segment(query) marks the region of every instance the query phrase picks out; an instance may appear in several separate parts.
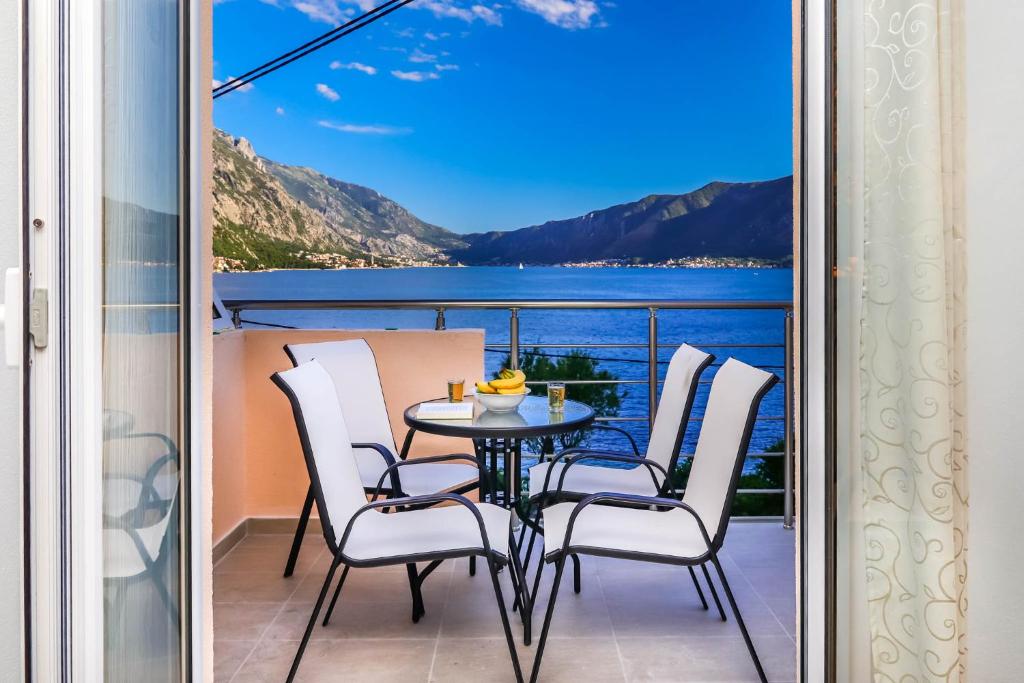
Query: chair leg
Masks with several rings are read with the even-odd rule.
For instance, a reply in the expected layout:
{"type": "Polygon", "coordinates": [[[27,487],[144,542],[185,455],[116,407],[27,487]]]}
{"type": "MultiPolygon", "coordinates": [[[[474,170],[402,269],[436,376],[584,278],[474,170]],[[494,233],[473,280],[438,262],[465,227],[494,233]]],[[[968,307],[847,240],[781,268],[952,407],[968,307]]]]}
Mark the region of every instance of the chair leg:
{"type": "MultiPolygon", "coordinates": [[[[535,657],[530,680],[530,683],[535,683],[538,677],[545,645],[547,639],[554,610],[557,595],[565,562],[565,557],[561,556],[557,561],[554,581],[549,598],[547,609],[535,657]]],[[[543,560],[539,563],[543,566],[543,560]]]]}
{"type": "Polygon", "coordinates": [[[497,567],[492,557],[488,556],[487,560],[489,572],[491,576],[493,588],[498,605],[504,631],[517,682],[520,683],[524,680],[515,644],[510,625],[506,607],[503,598],[498,575],[497,567]]]}
{"type": "Polygon", "coordinates": [[[300,515],[292,546],[287,561],[284,573],[285,578],[292,576],[312,509],[314,501],[314,497],[312,485],[310,485],[300,515]]]}
{"type": "Polygon", "coordinates": [[[712,597],[717,607],[722,621],[726,621],[727,618],[715,587],[710,574],[706,566],[706,563],[702,563],[701,568],[710,589],[712,597]]]}
{"type": "Polygon", "coordinates": [[[469,576],[476,576],[476,556],[470,556],[469,561],[469,576]]]}
{"type": "Polygon", "coordinates": [[[348,574],[350,567],[346,564],[343,571],[331,601],[323,619],[322,625],[326,628],[332,615],[348,574]]]}
{"type": "Polygon", "coordinates": [[[532,590],[530,592],[530,596],[536,596],[538,593],[540,581],[545,563],[542,552],[538,558],[538,564],[534,579],[532,590]]]}
{"type": "Polygon", "coordinates": [[[529,566],[533,548],[538,534],[538,530],[540,527],[540,521],[542,509],[539,503],[536,507],[536,512],[533,519],[529,543],[527,547],[527,551],[523,562],[524,574],[529,566]]]}
{"type": "Polygon", "coordinates": [[[578,555],[572,554],[571,558],[573,565],[573,579],[574,593],[578,595],[581,591],[581,562],[578,555]]]}
{"type": "Polygon", "coordinates": [[[718,560],[716,555],[712,554],[711,560],[714,565],[731,608],[758,674],[759,678],[762,683],[767,683],[767,678],[746,627],[739,609],[724,572],[718,560]]]}
{"type": "Polygon", "coordinates": [[[687,567],[693,583],[701,602],[704,610],[707,611],[709,607],[695,572],[692,566],[687,567]]]}
{"type": "Polygon", "coordinates": [[[515,577],[514,583],[518,593],[517,602],[520,606],[520,615],[524,629],[524,644],[531,645],[532,599],[528,592],[526,575],[519,558],[517,546],[511,546],[510,551],[512,570],[511,576],[515,577]]]}
{"type": "Polygon", "coordinates": [[[336,571],[340,561],[340,553],[333,560],[304,633],[294,658],[285,683],[291,683],[293,682],[303,655],[318,617],[319,613],[322,608],[336,571]]]}
{"type": "Polygon", "coordinates": [[[412,618],[413,623],[418,623],[419,619],[425,614],[425,610],[422,599],[422,595],[419,584],[416,566],[413,562],[406,565],[412,598],[413,603],[412,618]]]}

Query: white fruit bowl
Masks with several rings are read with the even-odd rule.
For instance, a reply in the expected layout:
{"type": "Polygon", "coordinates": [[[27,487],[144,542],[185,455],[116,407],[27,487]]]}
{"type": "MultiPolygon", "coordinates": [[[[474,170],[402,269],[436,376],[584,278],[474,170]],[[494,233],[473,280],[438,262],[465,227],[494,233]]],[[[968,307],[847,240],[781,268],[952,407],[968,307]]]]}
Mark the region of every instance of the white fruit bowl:
{"type": "Polygon", "coordinates": [[[477,392],[477,399],[486,410],[496,413],[514,412],[527,396],[526,392],[519,394],[485,394],[477,392]]]}

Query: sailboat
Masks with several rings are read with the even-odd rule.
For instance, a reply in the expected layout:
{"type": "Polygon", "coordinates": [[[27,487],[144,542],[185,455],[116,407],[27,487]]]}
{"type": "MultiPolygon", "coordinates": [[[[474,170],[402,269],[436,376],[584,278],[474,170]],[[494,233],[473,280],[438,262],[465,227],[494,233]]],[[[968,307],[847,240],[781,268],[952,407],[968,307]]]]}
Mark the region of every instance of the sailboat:
{"type": "Polygon", "coordinates": [[[518,266],[519,271],[520,270],[524,270],[524,266],[523,263],[520,262],[518,266]]]}

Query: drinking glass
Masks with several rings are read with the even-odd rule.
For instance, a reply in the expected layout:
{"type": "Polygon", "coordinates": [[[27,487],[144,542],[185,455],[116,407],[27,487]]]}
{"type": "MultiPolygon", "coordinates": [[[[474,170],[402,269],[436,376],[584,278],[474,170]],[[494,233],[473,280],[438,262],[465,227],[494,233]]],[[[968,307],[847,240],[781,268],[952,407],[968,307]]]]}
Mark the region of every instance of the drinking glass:
{"type": "Polygon", "coordinates": [[[553,412],[562,412],[564,408],[566,392],[566,384],[559,382],[550,382],[547,387],[548,395],[549,410],[553,412]]]}
{"type": "Polygon", "coordinates": [[[462,402],[464,395],[464,379],[448,379],[448,396],[449,402],[462,402]]]}

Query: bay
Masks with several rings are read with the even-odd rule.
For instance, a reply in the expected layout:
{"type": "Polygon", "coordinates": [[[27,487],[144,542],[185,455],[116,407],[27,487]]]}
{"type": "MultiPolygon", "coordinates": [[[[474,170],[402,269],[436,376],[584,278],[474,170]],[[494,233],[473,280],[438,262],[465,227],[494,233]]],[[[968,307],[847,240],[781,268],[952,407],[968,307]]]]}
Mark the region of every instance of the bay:
{"type": "MultiPolygon", "coordinates": [[[[306,270],[216,274],[214,282],[221,299],[341,299],[345,300],[450,299],[534,300],[538,299],[792,301],[792,269],[666,268],[466,267],[316,271],[306,270]]],[[[774,310],[664,310],[658,312],[658,343],[674,346],[685,342],[717,355],[716,366],[731,356],[783,376],[784,312],[774,310]],[[771,345],[767,348],[733,347],[728,345],[771,345]]],[[[649,311],[579,310],[523,310],[520,314],[520,345],[526,352],[536,343],[583,344],[647,344],[649,311]]],[[[314,329],[433,329],[436,320],[434,311],[306,311],[245,311],[246,327],[258,328],[264,323],[314,329]]],[[[509,343],[508,311],[447,311],[447,328],[483,328],[489,352],[485,354],[488,375],[498,370],[508,351],[493,346],[509,343]]],[[[761,452],[783,437],[784,388],[780,382],[764,400],[752,437],[751,452],[761,452]]],[[[625,380],[647,381],[647,349],[592,349],[602,368],[625,380]]],[[[619,417],[646,417],[648,402],[647,386],[643,383],[624,385],[619,417]]],[[[624,448],[623,438],[600,433],[589,442],[595,447],[624,448]]],[[[647,437],[647,422],[620,422],[645,448],[647,437]]],[[[683,452],[693,452],[700,424],[695,420],[686,431],[683,452]]],[[[710,386],[707,382],[700,386],[692,415],[702,416],[710,386]]],[[[662,377],[673,348],[659,349],[659,370],[662,377]]],[[[541,353],[564,354],[566,349],[540,349],[541,353]]],[[[703,376],[709,382],[716,367],[703,376]]]]}

